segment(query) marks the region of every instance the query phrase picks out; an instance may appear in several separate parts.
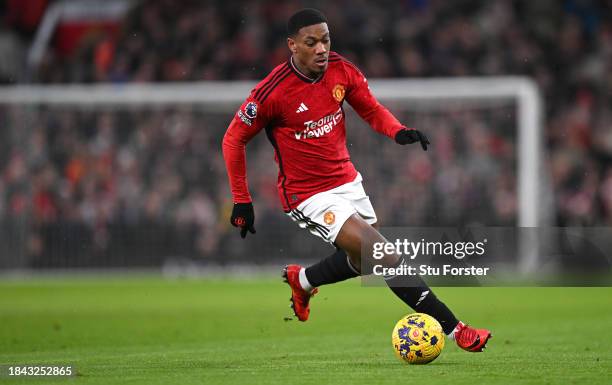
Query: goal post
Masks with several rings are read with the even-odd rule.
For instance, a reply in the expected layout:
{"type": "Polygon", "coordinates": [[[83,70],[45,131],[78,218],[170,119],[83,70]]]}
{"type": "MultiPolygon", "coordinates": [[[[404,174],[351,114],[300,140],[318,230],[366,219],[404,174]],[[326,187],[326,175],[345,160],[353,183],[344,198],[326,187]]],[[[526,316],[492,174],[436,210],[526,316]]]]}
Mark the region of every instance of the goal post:
{"type": "MultiPolygon", "coordinates": [[[[524,77],[486,77],[488,78],[400,79],[372,80],[369,85],[377,98],[383,102],[387,100],[403,101],[433,101],[439,106],[446,102],[459,100],[475,103],[487,103],[497,99],[515,99],[518,104],[518,143],[517,148],[518,168],[519,202],[518,225],[522,227],[537,227],[545,216],[541,211],[539,183],[541,170],[543,109],[541,97],[536,84],[531,79],[524,77]]],[[[236,106],[244,100],[256,83],[248,81],[238,81],[230,82],[214,81],[186,84],[110,85],[99,85],[21,86],[0,88],[0,104],[48,104],[106,105],[110,104],[133,105],[144,104],[148,105],[193,103],[214,109],[222,105],[236,106]]]]}
{"type": "MultiPolygon", "coordinates": [[[[544,202],[547,191],[545,174],[543,170],[543,102],[538,88],[534,81],[525,77],[481,77],[477,78],[386,79],[371,80],[369,84],[375,96],[383,103],[414,104],[428,110],[443,109],[450,105],[462,105],[485,106],[508,102],[516,106],[516,135],[515,139],[516,178],[518,201],[516,227],[536,227],[544,225],[550,216],[549,202],[544,202]]],[[[8,105],[35,106],[69,106],[79,108],[94,108],[107,107],[130,108],[135,106],[196,105],[203,111],[225,111],[230,115],[248,95],[256,83],[250,81],[213,81],[189,83],[66,85],[25,85],[0,87],[0,107],[8,105]]],[[[519,270],[527,272],[538,263],[538,240],[534,232],[526,232],[533,235],[521,238],[519,247],[521,259],[519,270]]],[[[427,132],[428,127],[418,127],[427,132]]]]}
{"type": "MultiPolygon", "coordinates": [[[[485,78],[463,78],[412,80],[380,80],[371,83],[375,94],[382,100],[430,100],[440,104],[451,101],[460,100],[464,102],[481,103],[485,104],[500,99],[515,99],[517,104],[518,124],[516,151],[518,172],[518,228],[535,228],[546,225],[551,215],[549,204],[542,199],[546,190],[543,168],[543,103],[538,87],[534,81],[526,77],[487,77],[485,78]]],[[[519,271],[524,274],[534,271],[538,262],[540,240],[537,235],[538,231],[520,231],[518,248],[520,257],[519,271]]]]}

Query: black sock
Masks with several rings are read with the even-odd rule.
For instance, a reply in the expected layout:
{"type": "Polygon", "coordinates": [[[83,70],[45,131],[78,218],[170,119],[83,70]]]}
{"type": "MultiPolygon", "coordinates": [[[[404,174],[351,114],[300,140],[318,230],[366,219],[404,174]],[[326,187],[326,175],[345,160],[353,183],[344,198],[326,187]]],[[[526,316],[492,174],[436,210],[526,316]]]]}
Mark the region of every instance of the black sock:
{"type": "Polygon", "coordinates": [[[414,310],[418,312],[427,314],[439,321],[445,334],[450,334],[454,329],[459,321],[448,307],[441,301],[436,296],[423,280],[420,276],[412,276],[399,275],[391,277],[386,277],[385,281],[394,294],[414,310]]]}
{"type": "Polygon", "coordinates": [[[305,269],[306,277],[311,285],[315,287],[342,281],[347,279],[356,277],[360,275],[357,270],[352,265],[345,251],[341,249],[337,249],[335,253],[323,259],[317,263],[305,269]]]}

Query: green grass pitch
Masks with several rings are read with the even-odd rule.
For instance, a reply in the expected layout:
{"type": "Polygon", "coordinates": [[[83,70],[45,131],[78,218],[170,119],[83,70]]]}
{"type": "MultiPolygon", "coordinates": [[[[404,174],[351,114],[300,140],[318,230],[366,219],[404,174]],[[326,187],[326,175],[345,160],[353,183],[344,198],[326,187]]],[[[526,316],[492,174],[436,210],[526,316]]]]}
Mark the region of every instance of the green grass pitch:
{"type": "Polygon", "coordinates": [[[54,279],[0,282],[0,365],[19,364],[72,364],[79,374],[71,378],[0,378],[0,383],[143,384],[392,384],[416,382],[420,384],[608,384],[612,374],[612,288],[439,288],[436,293],[463,319],[475,325],[492,328],[494,336],[485,352],[477,354],[463,352],[449,341],[438,360],[426,366],[409,366],[398,361],[391,350],[390,333],[396,321],[410,311],[385,288],[361,287],[358,280],[324,287],[313,300],[311,320],[306,323],[282,321],[289,313],[288,289],[279,279],[215,280],[165,280],[157,278],[115,278],[105,279],[54,279]]]}

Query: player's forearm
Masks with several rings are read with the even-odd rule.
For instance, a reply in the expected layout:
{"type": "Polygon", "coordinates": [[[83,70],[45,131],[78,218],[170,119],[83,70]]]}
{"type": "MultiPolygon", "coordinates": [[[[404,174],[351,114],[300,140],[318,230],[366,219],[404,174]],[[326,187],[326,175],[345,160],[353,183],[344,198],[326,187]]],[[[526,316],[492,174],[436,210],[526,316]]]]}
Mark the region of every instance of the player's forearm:
{"type": "Polygon", "coordinates": [[[246,143],[235,136],[228,130],[223,138],[222,149],[228,175],[231,190],[234,203],[247,203],[252,201],[251,197],[249,193],[246,172],[246,156],[245,151],[246,147],[246,143]]]}
{"type": "Polygon", "coordinates": [[[362,112],[360,115],[374,130],[393,139],[399,130],[406,128],[396,119],[394,115],[383,106],[378,103],[372,108],[362,112]]]}
{"type": "Polygon", "coordinates": [[[388,109],[378,102],[367,86],[366,81],[361,81],[353,91],[347,96],[347,100],[359,115],[363,119],[376,131],[393,139],[399,130],[405,128],[388,109]]]}

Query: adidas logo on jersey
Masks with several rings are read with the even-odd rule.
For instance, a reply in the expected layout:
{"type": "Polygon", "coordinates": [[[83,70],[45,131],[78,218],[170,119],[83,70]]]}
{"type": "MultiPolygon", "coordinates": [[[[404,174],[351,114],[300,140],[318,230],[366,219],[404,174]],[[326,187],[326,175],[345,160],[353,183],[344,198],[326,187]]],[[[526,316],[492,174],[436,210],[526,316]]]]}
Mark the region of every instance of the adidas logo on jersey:
{"type": "Polygon", "coordinates": [[[304,112],[308,110],[308,107],[302,102],[296,111],[296,113],[299,113],[304,112]]]}

